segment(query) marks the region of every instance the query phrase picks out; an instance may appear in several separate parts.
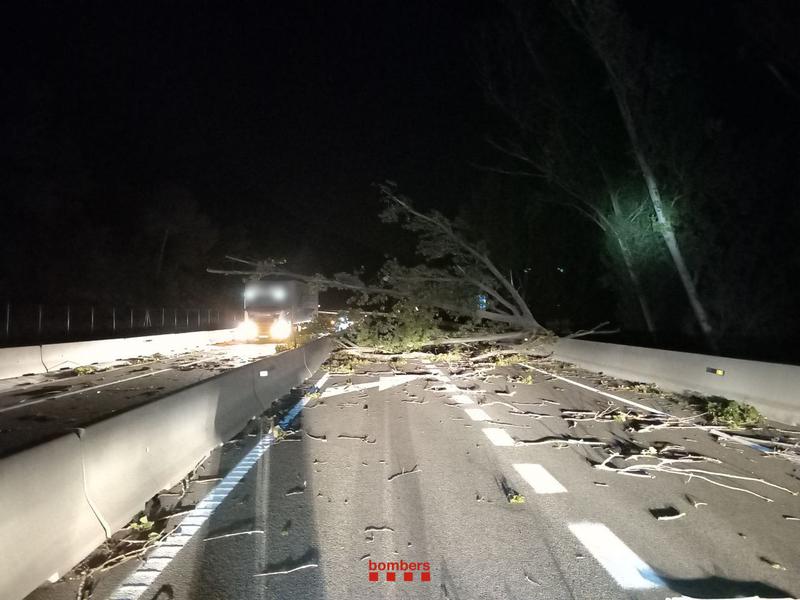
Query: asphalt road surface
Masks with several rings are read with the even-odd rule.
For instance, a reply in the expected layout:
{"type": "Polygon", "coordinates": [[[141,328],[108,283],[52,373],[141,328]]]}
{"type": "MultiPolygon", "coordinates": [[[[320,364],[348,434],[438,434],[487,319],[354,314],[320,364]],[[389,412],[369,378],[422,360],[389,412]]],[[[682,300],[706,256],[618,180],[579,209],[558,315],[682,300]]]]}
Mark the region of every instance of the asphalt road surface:
{"type": "Polygon", "coordinates": [[[133,357],[127,360],[94,365],[84,369],[83,374],[71,368],[40,375],[32,375],[0,380],[0,456],[4,456],[45,441],[130,408],[155,400],[174,391],[275,352],[275,344],[228,344],[207,345],[192,351],[168,357],[154,356],[133,357]]]}
{"type": "MultiPolygon", "coordinates": [[[[366,365],[361,375],[330,375],[320,395],[309,395],[287,438],[274,440],[267,420],[254,422],[242,435],[211,456],[186,494],[169,508],[181,514],[166,519],[167,536],[141,561],[132,561],[94,576],[94,598],[259,600],[301,598],[559,599],[793,597],[800,595],[800,482],[798,463],[734,443],[722,444],[705,430],[684,427],[631,432],[622,420],[568,421],[569,411],[602,411],[614,406],[638,410],[636,404],[683,415],[684,408],[659,395],[609,388],[609,381],[561,370],[548,363],[531,363],[544,372],[508,367],[477,373],[424,362],[398,366],[366,365]],[[634,471],[630,476],[598,467],[614,451],[630,457],[605,463],[610,469],[662,463],[664,471],[634,471]],[[617,400],[569,383],[576,380],[622,399],[617,400]],[[396,570],[378,569],[382,563],[399,563],[396,570]],[[679,462],[688,456],[701,457],[703,462],[679,462]],[[691,476],[669,470],[697,469],[691,476]]],[[[37,589],[28,600],[75,599],[77,578],[37,589]]]]}

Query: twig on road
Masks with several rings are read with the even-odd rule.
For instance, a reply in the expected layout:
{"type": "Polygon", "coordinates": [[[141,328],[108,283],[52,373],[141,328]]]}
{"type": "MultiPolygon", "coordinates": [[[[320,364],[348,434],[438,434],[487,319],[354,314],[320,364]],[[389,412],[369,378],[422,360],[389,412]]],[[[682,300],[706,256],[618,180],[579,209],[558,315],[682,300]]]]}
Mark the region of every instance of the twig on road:
{"type": "Polygon", "coordinates": [[[203,541],[206,542],[229,538],[244,535],[248,535],[265,534],[264,530],[254,530],[242,531],[224,534],[214,536],[205,538],[203,541]]]}
{"type": "Polygon", "coordinates": [[[515,446],[522,446],[555,444],[579,445],[596,446],[607,446],[607,443],[599,440],[588,440],[572,438],[566,438],[555,436],[550,436],[537,440],[515,440],[515,446]]]}
{"type": "Polygon", "coordinates": [[[316,563],[308,563],[290,569],[284,570],[269,571],[264,573],[256,574],[255,573],[254,577],[266,577],[278,575],[284,575],[293,573],[304,569],[311,568],[317,568],[319,565],[316,563]]]}
{"type": "Polygon", "coordinates": [[[413,469],[406,471],[404,467],[400,472],[394,474],[388,477],[387,481],[391,481],[395,479],[404,475],[422,472],[417,467],[419,465],[414,465],[413,469]]]}
{"type": "Polygon", "coordinates": [[[786,492],[797,497],[798,493],[782,486],[777,485],[760,478],[731,474],[693,468],[679,468],[672,465],[679,464],[709,462],[720,464],[721,461],[702,456],[690,455],[680,458],[666,458],[643,455],[634,455],[626,457],[618,453],[613,453],[600,464],[593,466],[597,469],[608,471],[623,475],[651,478],[655,477],[651,472],[659,472],[687,477],[687,483],[696,478],[716,486],[752,495],[768,502],[774,502],[771,498],[745,488],[734,486],[712,479],[714,477],[754,482],[786,492]],[[617,457],[626,460],[638,460],[639,458],[654,459],[659,461],[655,464],[639,464],[617,468],[608,464],[617,457]]]}

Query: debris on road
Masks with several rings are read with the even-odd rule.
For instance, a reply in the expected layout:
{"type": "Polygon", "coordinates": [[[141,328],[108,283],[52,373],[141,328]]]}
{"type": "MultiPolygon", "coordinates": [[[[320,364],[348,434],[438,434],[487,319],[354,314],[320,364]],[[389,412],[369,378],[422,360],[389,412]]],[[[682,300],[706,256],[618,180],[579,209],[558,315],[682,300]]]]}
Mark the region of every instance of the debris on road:
{"type": "Polygon", "coordinates": [[[675,507],[671,506],[667,506],[667,507],[650,509],[649,512],[658,520],[675,520],[684,517],[686,513],[678,511],[675,507]]]}
{"type": "Polygon", "coordinates": [[[203,540],[205,542],[213,541],[244,535],[250,535],[265,534],[264,530],[258,529],[254,530],[242,531],[224,534],[208,537],[203,540]]]}
{"type": "Polygon", "coordinates": [[[400,472],[394,474],[389,476],[387,480],[391,481],[397,478],[409,474],[422,472],[418,469],[418,465],[415,464],[413,468],[409,470],[405,470],[403,467],[400,472]]]}
{"type": "Polygon", "coordinates": [[[310,568],[317,568],[319,565],[316,563],[307,563],[290,569],[282,570],[269,571],[264,573],[254,574],[254,577],[266,577],[280,575],[285,575],[293,573],[302,570],[310,568]]]}
{"type": "Polygon", "coordinates": [[[307,483],[306,481],[303,481],[303,484],[299,486],[292,488],[286,492],[285,491],[285,496],[288,496],[301,494],[305,491],[307,483]]]}

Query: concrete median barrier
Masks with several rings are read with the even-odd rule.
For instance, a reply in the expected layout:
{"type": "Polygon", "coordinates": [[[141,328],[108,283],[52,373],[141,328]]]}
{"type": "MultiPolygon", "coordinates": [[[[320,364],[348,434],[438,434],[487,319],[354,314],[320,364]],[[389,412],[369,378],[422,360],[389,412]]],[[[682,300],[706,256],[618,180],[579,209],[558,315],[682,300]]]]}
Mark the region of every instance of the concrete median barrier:
{"type": "Polygon", "coordinates": [[[82,430],[0,460],[0,565],[0,599],[19,600],[49,578],[60,577],[102,542],[107,535],[123,527],[157,492],[177,484],[214,448],[242,430],[249,420],[315,372],[330,353],[333,343],[325,337],[298,349],[272,356],[190,386],[165,397],[94,424],[82,430]]]}
{"type": "Polygon", "coordinates": [[[44,372],[45,368],[42,359],[40,346],[26,346],[24,347],[0,348],[0,379],[16,377],[26,374],[44,372]]]}
{"type": "Polygon", "coordinates": [[[7,348],[0,348],[0,379],[20,376],[33,373],[41,373],[102,362],[110,362],[138,356],[146,356],[156,354],[171,355],[191,350],[201,346],[232,340],[234,333],[232,329],[218,330],[99,340],[7,348]]]}
{"type": "Polygon", "coordinates": [[[719,396],[753,405],[768,418],[794,425],[800,424],[800,366],[746,360],[572,339],[559,339],[553,349],[553,358],[574,364],[592,371],[601,372],[623,379],[653,383],[666,390],[682,393],[693,392],[711,396],[719,396]]]}
{"type": "Polygon", "coordinates": [[[293,351],[281,353],[255,364],[253,371],[255,392],[263,407],[267,409],[273,401],[278,399],[281,395],[276,395],[276,390],[289,389],[297,385],[312,375],[328,357],[333,346],[331,338],[322,338],[293,351]]]}
{"type": "Polygon", "coordinates": [[[81,433],[87,493],[111,533],[120,528],[159,490],[171,487],[184,478],[209,451],[241,430],[249,419],[261,412],[260,404],[256,401],[253,391],[251,367],[245,366],[184,389],[152,403],[144,405],[88,427],[81,433]]]}
{"type": "Polygon", "coordinates": [[[105,539],[105,533],[85,497],[80,440],[76,434],[70,434],[14,455],[0,459],[0,508],[0,597],[11,600],[23,597],[47,579],[57,579],[67,572],[105,539]]]}

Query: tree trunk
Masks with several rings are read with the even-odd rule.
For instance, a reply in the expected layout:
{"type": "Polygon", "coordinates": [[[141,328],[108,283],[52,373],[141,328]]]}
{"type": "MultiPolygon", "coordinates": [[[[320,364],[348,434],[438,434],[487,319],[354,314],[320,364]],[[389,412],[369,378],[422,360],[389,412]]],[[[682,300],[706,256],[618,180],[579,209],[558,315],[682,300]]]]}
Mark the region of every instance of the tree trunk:
{"type": "Polygon", "coordinates": [[[637,273],[634,268],[630,250],[622,239],[614,233],[615,237],[619,247],[628,275],[630,279],[636,296],[648,331],[654,340],[656,336],[656,330],[654,320],[649,305],[637,273]]]}
{"type": "MultiPolygon", "coordinates": [[[[643,319],[652,339],[655,340],[656,336],[656,332],[654,320],[645,293],[635,269],[632,254],[624,239],[612,222],[611,223],[599,212],[598,217],[600,223],[606,223],[604,230],[614,237],[620,249],[623,261],[639,304],[643,319]]],[[[617,220],[626,218],[619,204],[617,195],[611,191],[609,195],[611,206],[617,220]]]]}
{"type": "Polygon", "coordinates": [[[686,293],[691,307],[706,341],[712,350],[716,350],[716,345],[712,335],[712,329],[708,315],[700,299],[696,288],[688,269],[672,226],[665,213],[658,183],[641,147],[636,127],[624,91],[606,62],[606,65],[618,105],[636,160],[646,184],[650,200],[660,227],[660,231],[686,293]]]}

